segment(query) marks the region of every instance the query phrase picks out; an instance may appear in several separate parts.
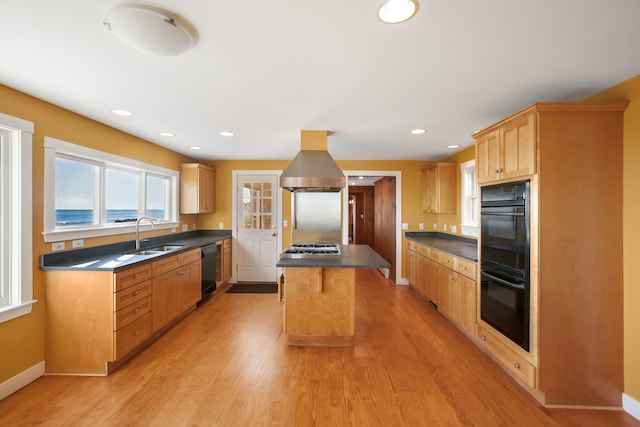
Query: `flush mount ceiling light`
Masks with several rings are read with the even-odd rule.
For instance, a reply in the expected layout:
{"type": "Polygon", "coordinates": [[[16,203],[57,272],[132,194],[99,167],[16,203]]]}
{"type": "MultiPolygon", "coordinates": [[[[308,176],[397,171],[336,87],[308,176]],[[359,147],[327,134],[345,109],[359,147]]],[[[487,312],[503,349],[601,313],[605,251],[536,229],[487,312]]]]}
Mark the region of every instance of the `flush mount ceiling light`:
{"type": "Polygon", "coordinates": [[[133,115],[133,113],[129,111],[121,109],[114,109],[110,111],[112,112],[112,113],[119,116],[128,117],[133,115]]]}
{"type": "Polygon", "coordinates": [[[221,131],[220,134],[222,136],[231,137],[229,136],[234,136],[235,134],[234,132],[228,131],[221,131]]]}
{"type": "Polygon", "coordinates": [[[410,133],[415,134],[422,134],[426,133],[426,130],[421,128],[418,128],[411,130],[410,133]]]}
{"type": "Polygon", "coordinates": [[[455,149],[460,148],[460,145],[456,145],[458,144],[454,145],[448,145],[447,148],[450,149],[455,149]]]}
{"type": "Polygon", "coordinates": [[[192,150],[200,150],[203,148],[200,146],[190,146],[189,148],[192,150]]]}
{"type": "Polygon", "coordinates": [[[196,31],[187,22],[178,16],[162,9],[148,6],[121,6],[113,9],[105,16],[103,23],[117,38],[134,49],[150,54],[161,56],[176,56],[190,49],[197,41],[196,31]]]}
{"type": "Polygon", "coordinates": [[[170,132],[161,132],[158,134],[164,137],[174,137],[175,135],[174,133],[170,132]]]}
{"type": "Polygon", "coordinates": [[[378,15],[379,19],[386,23],[401,23],[413,17],[417,12],[419,8],[418,0],[387,0],[381,4],[378,10],[378,15]]]}

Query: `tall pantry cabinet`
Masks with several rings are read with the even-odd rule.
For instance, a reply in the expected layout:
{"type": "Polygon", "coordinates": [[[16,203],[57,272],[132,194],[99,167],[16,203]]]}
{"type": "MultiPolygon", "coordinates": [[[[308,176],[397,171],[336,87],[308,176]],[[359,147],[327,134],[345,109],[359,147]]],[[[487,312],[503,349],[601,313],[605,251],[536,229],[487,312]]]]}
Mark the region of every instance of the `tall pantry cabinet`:
{"type": "Polygon", "coordinates": [[[478,317],[476,341],[491,354],[543,404],[549,406],[603,407],[620,408],[623,385],[622,169],[623,117],[628,101],[599,103],[536,103],[475,134],[478,180],[481,186],[527,179],[531,181],[530,205],[531,349],[527,353],[478,317]]]}

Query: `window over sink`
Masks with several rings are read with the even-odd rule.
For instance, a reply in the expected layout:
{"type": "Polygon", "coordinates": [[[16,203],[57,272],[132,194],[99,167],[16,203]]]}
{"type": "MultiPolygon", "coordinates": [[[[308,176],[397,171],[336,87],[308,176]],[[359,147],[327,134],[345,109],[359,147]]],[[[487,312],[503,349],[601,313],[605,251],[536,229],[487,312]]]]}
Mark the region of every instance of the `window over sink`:
{"type": "Polygon", "coordinates": [[[46,242],[127,233],[134,231],[136,219],[141,216],[155,218],[155,228],[162,229],[178,227],[178,184],[179,172],[51,138],[45,136],[45,164],[44,237],[46,242]]]}

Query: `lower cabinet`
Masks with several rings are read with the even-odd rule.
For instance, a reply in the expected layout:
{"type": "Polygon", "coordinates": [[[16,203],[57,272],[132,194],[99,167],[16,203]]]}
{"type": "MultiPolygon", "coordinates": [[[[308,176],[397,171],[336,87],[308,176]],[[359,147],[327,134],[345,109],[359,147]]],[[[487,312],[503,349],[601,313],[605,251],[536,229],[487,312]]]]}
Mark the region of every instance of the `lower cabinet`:
{"type": "Polygon", "coordinates": [[[201,274],[200,248],[188,251],[139,264],[118,272],[101,271],[49,270],[45,271],[46,308],[45,313],[45,350],[46,372],[54,374],[107,375],[110,370],[142,346],[153,340],[157,333],[168,327],[200,300],[201,274]]]}
{"type": "Polygon", "coordinates": [[[408,257],[409,279],[410,285],[426,299],[437,307],[439,312],[443,313],[461,329],[471,337],[475,334],[477,290],[476,281],[477,264],[475,263],[409,240],[408,249],[408,257]]]}

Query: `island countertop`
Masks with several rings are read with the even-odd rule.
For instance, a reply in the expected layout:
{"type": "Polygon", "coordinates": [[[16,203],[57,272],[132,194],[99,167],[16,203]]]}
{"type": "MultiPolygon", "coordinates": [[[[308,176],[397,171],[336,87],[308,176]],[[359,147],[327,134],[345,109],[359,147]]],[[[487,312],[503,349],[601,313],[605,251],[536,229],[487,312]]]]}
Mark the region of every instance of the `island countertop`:
{"type": "Polygon", "coordinates": [[[341,245],[340,250],[341,254],[338,256],[325,256],[319,255],[311,257],[301,258],[284,258],[281,256],[276,265],[277,267],[290,268],[378,268],[389,269],[392,265],[367,245],[358,244],[360,245],[341,245]]]}

